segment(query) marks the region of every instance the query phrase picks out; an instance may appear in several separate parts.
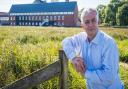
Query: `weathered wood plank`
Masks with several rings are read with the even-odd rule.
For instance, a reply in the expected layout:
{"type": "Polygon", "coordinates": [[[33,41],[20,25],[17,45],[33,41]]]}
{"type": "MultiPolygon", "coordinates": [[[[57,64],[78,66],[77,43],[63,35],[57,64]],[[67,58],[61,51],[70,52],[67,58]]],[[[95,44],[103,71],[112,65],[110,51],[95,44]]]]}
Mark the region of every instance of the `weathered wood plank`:
{"type": "Polygon", "coordinates": [[[66,56],[64,51],[63,50],[59,50],[59,58],[61,62],[61,68],[60,81],[60,89],[68,89],[68,80],[67,82],[68,78],[68,60],[66,56]]]}
{"type": "Polygon", "coordinates": [[[31,74],[23,78],[18,80],[11,84],[0,89],[28,89],[28,88],[39,84],[44,82],[45,81],[46,81],[58,75],[60,75],[60,69],[61,71],[60,64],[60,60],[59,60],[54,63],[50,65],[49,65],[46,67],[35,72],[34,72],[31,74]]]}

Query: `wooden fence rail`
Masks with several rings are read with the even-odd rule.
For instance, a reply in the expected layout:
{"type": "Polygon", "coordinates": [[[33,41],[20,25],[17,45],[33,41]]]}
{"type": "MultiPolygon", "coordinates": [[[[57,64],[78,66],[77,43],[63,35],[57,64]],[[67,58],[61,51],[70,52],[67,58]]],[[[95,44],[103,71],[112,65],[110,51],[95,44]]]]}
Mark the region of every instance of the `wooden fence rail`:
{"type": "Polygon", "coordinates": [[[59,86],[60,84],[59,88],[62,89],[68,89],[67,77],[68,73],[67,70],[68,72],[68,61],[66,56],[63,50],[59,50],[59,60],[49,65],[42,69],[36,71],[32,73],[31,74],[24,77],[16,81],[11,84],[1,88],[2,89],[27,89],[33,86],[35,86],[44,82],[51,79],[52,78],[56,76],[60,76],[60,82],[59,86]]]}

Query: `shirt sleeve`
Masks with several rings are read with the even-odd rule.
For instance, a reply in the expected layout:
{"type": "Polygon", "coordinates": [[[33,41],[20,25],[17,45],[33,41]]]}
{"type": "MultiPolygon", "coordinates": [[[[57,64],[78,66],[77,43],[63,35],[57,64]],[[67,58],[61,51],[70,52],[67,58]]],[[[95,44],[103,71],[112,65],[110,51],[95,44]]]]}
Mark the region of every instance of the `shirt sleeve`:
{"type": "Polygon", "coordinates": [[[105,86],[109,86],[110,85],[114,82],[115,76],[117,76],[118,68],[119,58],[118,49],[116,43],[113,41],[111,41],[105,48],[102,59],[103,60],[102,63],[101,67],[99,69],[93,70],[86,70],[85,75],[86,78],[93,83],[101,84],[105,86]]]}
{"type": "Polygon", "coordinates": [[[80,35],[76,34],[78,35],[73,35],[75,36],[65,38],[62,42],[62,46],[64,51],[65,52],[67,57],[71,60],[76,56],[76,49],[80,46],[80,42],[81,38],[80,40],[80,35]]]}

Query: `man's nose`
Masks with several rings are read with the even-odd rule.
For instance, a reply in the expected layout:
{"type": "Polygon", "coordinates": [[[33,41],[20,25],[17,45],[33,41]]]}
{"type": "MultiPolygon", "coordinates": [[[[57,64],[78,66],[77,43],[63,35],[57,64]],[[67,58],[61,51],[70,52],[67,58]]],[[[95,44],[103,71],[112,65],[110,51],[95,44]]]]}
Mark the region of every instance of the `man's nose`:
{"type": "Polygon", "coordinates": [[[89,23],[89,26],[93,26],[93,24],[91,20],[89,23]]]}

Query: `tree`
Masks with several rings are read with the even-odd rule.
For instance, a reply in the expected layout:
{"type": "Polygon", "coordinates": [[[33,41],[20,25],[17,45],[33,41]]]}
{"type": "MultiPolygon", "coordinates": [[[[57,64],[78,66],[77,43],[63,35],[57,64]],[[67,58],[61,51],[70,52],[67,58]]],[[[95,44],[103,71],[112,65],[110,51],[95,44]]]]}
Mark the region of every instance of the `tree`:
{"type": "Polygon", "coordinates": [[[120,0],[111,0],[110,3],[115,3],[120,2],[120,0]]]}
{"type": "Polygon", "coordinates": [[[118,11],[116,17],[117,21],[117,25],[121,25],[119,26],[123,25],[124,26],[128,25],[128,3],[123,4],[120,8],[119,6],[118,11]]]}
{"type": "Polygon", "coordinates": [[[114,4],[109,4],[105,9],[105,14],[104,23],[107,23],[109,25],[115,25],[116,23],[115,9],[114,4]]]}
{"type": "Polygon", "coordinates": [[[104,12],[105,10],[105,6],[103,5],[98,5],[97,8],[96,8],[99,13],[100,23],[102,24],[105,16],[104,12]]]}

